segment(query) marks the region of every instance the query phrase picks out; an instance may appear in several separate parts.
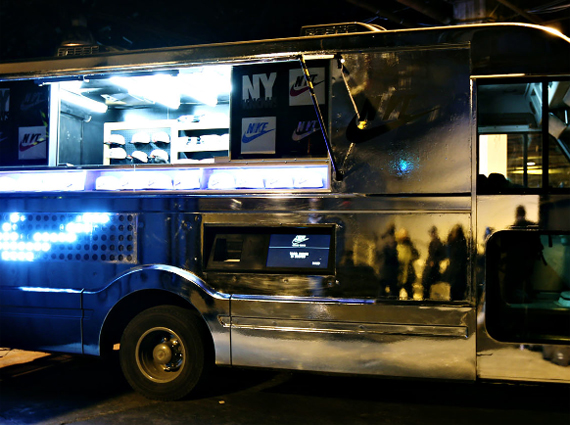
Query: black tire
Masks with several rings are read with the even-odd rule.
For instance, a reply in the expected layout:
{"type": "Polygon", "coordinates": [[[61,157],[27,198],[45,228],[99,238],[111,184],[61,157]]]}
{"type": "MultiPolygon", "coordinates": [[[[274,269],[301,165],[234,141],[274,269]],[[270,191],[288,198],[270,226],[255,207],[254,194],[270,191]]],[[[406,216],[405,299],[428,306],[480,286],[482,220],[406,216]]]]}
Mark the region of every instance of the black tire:
{"type": "Polygon", "coordinates": [[[121,338],[120,353],[120,364],[125,377],[134,390],[149,398],[159,400],[176,400],[184,397],[201,384],[210,370],[211,358],[206,332],[198,317],[188,310],[174,306],[166,305],[148,309],[140,313],[128,324],[121,338]]]}

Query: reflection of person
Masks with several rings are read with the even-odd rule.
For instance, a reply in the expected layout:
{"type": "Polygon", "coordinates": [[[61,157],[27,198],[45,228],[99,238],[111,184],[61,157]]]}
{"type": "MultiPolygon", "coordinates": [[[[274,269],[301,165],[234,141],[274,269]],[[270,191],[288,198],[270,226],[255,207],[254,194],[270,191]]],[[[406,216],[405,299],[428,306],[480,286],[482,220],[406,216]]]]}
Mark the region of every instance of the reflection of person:
{"type": "MultiPolygon", "coordinates": [[[[504,291],[507,302],[514,303],[522,303],[529,302],[532,289],[532,278],[536,261],[540,259],[544,260],[542,253],[544,248],[540,240],[540,236],[534,232],[513,232],[509,239],[510,243],[507,247],[504,282],[504,291]]],[[[526,211],[524,206],[520,205],[515,209],[515,221],[511,228],[524,228],[534,226],[537,224],[526,219],[526,211]]]]}
{"type": "Polygon", "coordinates": [[[463,229],[458,223],[451,230],[447,239],[447,244],[449,263],[444,276],[444,280],[450,284],[450,292],[451,300],[461,300],[465,298],[465,293],[467,285],[467,241],[465,237],[463,229]]]}
{"type": "Polygon", "coordinates": [[[417,250],[414,246],[406,230],[405,229],[401,229],[396,232],[397,251],[398,265],[399,263],[398,272],[398,288],[404,288],[407,294],[408,299],[413,299],[413,285],[416,280],[416,274],[414,266],[414,262],[419,258],[419,254],[417,250]]]}
{"type": "Polygon", "coordinates": [[[428,232],[430,236],[431,240],[428,247],[428,255],[422,276],[422,283],[424,294],[423,299],[429,299],[431,286],[439,281],[441,277],[440,266],[441,261],[443,261],[445,257],[445,248],[439,237],[436,226],[432,226],[428,232]]]}
{"type": "Polygon", "coordinates": [[[515,221],[513,225],[513,227],[526,227],[536,225],[536,223],[527,220],[526,217],[526,211],[524,205],[520,205],[516,208],[515,213],[515,221]]]}
{"type": "Polygon", "coordinates": [[[395,227],[392,223],[381,236],[382,246],[378,254],[378,258],[380,287],[380,296],[385,294],[389,297],[397,296],[398,257],[397,247],[395,236],[395,227]]]}

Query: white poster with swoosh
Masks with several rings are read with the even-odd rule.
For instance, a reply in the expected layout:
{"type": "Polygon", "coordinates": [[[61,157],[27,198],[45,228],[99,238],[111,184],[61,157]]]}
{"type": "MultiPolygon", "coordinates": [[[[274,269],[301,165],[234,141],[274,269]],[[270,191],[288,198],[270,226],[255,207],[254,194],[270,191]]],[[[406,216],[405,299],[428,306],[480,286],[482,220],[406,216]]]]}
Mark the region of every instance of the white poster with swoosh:
{"type": "Polygon", "coordinates": [[[242,118],[241,145],[241,152],[248,154],[274,154],[276,151],[276,119],[275,115],[270,117],[258,117],[242,118]]]}
{"type": "Polygon", "coordinates": [[[19,127],[19,142],[18,157],[20,160],[39,159],[45,159],[47,156],[46,126],[32,126],[30,127],[19,127]]]}
{"type": "MultiPolygon", "coordinates": [[[[313,105],[307,82],[303,72],[301,69],[289,69],[289,106],[313,105]]],[[[309,69],[310,76],[319,104],[326,104],[325,89],[325,68],[318,67],[309,69]]]]}

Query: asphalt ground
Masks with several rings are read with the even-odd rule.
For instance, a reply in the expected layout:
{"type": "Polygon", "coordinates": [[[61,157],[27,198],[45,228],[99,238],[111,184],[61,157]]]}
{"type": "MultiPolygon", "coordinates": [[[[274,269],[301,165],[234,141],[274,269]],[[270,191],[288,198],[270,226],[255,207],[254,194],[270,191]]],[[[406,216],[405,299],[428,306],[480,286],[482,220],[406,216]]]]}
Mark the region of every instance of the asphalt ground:
{"type": "Polygon", "coordinates": [[[307,424],[506,424],[570,424],[570,386],[558,384],[524,385],[403,380],[324,375],[278,371],[219,368],[211,379],[211,385],[202,393],[177,402],[160,402],[146,399],[133,391],[124,380],[116,363],[90,357],[26,352],[0,349],[0,425],[38,424],[43,425],[80,424],[176,425],[307,424]]]}

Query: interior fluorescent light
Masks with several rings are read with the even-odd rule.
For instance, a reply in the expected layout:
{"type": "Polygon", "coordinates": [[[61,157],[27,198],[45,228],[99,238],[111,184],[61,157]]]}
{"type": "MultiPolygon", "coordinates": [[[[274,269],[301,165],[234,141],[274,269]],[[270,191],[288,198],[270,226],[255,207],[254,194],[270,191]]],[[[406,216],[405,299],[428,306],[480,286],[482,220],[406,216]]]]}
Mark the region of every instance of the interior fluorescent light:
{"type": "Polygon", "coordinates": [[[82,96],[78,94],[62,89],[60,93],[61,100],[68,102],[80,107],[88,109],[91,111],[99,113],[105,113],[108,109],[106,104],[99,102],[93,100],[82,96]]]}
{"type": "Polygon", "coordinates": [[[179,75],[178,78],[180,82],[179,85],[183,93],[195,99],[200,102],[209,106],[216,106],[218,100],[218,96],[224,94],[229,94],[231,90],[230,79],[231,67],[220,65],[222,66],[205,67],[194,70],[194,72],[179,75]]]}
{"type": "Polygon", "coordinates": [[[158,75],[133,77],[134,78],[124,77],[112,77],[111,82],[128,90],[129,94],[138,97],[142,97],[152,102],[159,103],[172,109],[178,109],[180,105],[180,92],[179,83],[174,76],[163,74],[156,74],[158,75]]]}

